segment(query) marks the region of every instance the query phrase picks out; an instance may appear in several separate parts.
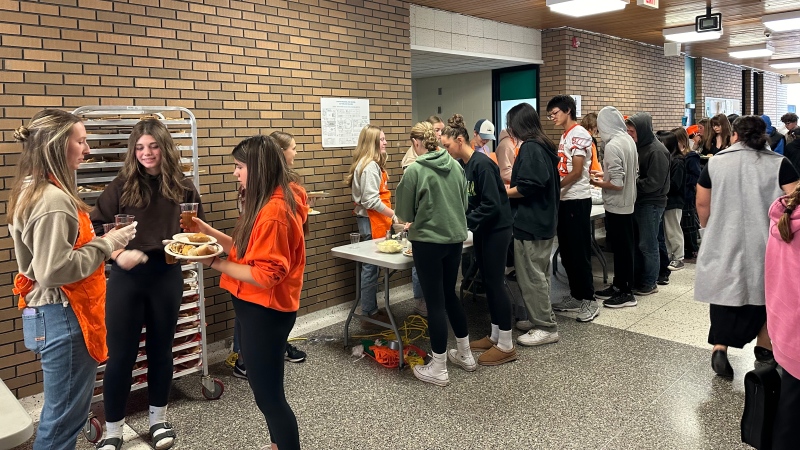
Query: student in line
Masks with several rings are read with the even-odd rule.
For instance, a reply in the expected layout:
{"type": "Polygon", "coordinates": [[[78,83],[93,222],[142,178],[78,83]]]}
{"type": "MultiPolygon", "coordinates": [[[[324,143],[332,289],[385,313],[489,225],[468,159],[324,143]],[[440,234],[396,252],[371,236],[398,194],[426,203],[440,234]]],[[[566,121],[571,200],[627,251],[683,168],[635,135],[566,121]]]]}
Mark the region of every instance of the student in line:
{"type": "MultiPolygon", "coordinates": [[[[385,237],[387,231],[391,230],[392,224],[398,222],[391,204],[391,193],[388,188],[388,177],[385,167],[387,159],[385,134],[377,127],[368,124],[361,131],[353,156],[353,162],[344,183],[352,189],[352,197],[355,204],[355,213],[359,231],[362,240],[385,237]]],[[[371,264],[362,264],[360,301],[362,315],[383,323],[390,323],[388,312],[377,307],[377,283],[379,267],[371,264]]],[[[385,327],[368,321],[362,321],[362,327],[366,329],[381,329],[385,327]]]]}
{"type": "MultiPolygon", "coordinates": [[[[692,135],[686,133],[690,131],[696,132],[696,128],[693,130],[691,125],[687,130],[682,127],[673,128],[672,132],[677,139],[679,148],[684,156],[686,172],[684,188],[684,203],[680,225],[683,233],[684,254],[685,258],[684,261],[694,263],[699,248],[698,243],[698,234],[699,224],[695,204],[696,185],[702,169],[700,155],[693,149],[692,142],[692,135]]],[[[671,266],[669,270],[679,270],[684,266],[680,265],[673,268],[671,266]]]]}
{"type": "Polygon", "coordinates": [[[599,112],[597,122],[598,129],[605,145],[602,172],[592,171],[592,184],[603,189],[607,238],[613,250],[614,262],[614,276],[612,285],[605,289],[596,292],[596,297],[604,300],[603,306],[611,308],[633,307],[638,303],[632,292],[634,285],[634,255],[635,251],[634,228],[634,206],[636,199],[636,182],[638,170],[638,156],[635,142],[627,133],[623,117],[615,107],[606,106],[599,112]]]}
{"type": "Polygon", "coordinates": [[[280,146],[269,136],[257,135],[244,140],[233,149],[234,173],[245,193],[243,210],[230,237],[198,219],[194,219],[201,231],[216,238],[229,258],[208,258],[201,262],[207,266],[221,272],[220,287],[230,292],[234,308],[241,325],[241,349],[247,363],[247,378],[259,409],[266,418],[273,450],[300,450],[297,419],[285,397],[284,386],[284,362],[287,338],[295,323],[300,300],[305,262],[305,245],[303,225],[307,219],[308,208],[305,190],[297,184],[287,164],[280,146]]]}
{"type": "Polygon", "coordinates": [[[475,151],[480,152],[488,156],[491,152],[487,142],[495,140],[495,127],[488,119],[482,119],[475,123],[473,137],[471,144],[475,151]]]}
{"type": "MultiPolygon", "coordinates": [[[[411,145],[404,156],[401,162],[401,166],[404,170],[415,161],[417,157],[426,152],[426,151],[420,153],[421,149],[411,145]]],[[[441,133],[445,126],[441,118],[435,115],[432,115],[425,120],[432,125],[437,137],[437,141],[441,141],[441,133]]],[[[422,149],[424,149],[423,145],[422,149]]]]}
{"type": "MultiPolygon", "coordinates": [[[[409,239],[412,243],[414,263],[417,269],[427,307],[432,359],[428,364],[414,366],[413,375],[421,381],[442,386],[449,384],[447,359],[468,371],[475,371],[477,365],[470,350],[466,315],[455,289],[463,242],[468,237],[466,218],[467,202],[466,179],[460,164],[445,151],[438,148],[435,132],[423,124],[416,124],[426,128],[423,134],[423,143],[428,151],[417,158],[416,163],[408,167],[397,188],[397,213],[403,221],[411,223],[409,230],[409,239]],[[447,353],[448,319],[456,337],[457,348],[447,353]]],[[[454,126],[463,128],[463,119],[457,114],[458,120],[450,119],[442,135],[452,134],[454,126]]]]}
{"type": "Polygon", "coordinates": [[[503,364],[517,359],[517,354],[513,344],[511,332],[511,301],[507,294],[504,282],[504,273],[506,253],[498,250],[508,248],[512,237],[512,218],[507,193],[498,166],[487,156],[474,150],[469,143],[469,135],[459,114],[449,120],[452,124],[442,136],[442,142],[450,155],[462,162],[466,174],[468,197],[468,207],[466,212],[467,226],[473,233],[473,245],[476,259],[486,291],[491,320],[491,335],[470,343],[470,348],[475,351],[483,352],[478,359],[478,364],[490,366],[503,364]]]}
{"type": "Polygon", "coordinates": [[[683,269],[684,247],[683,231],[680,225],[683,207],[685,203],[686,169],[685,158],[675,134],[670,131],[658,131],[657,136],[670,153],[670,188],[667,195],[667,202],[663,218],[668,263],[666,268],[668,272],[683,269]]]}
{"type": "Polygon", "coordinates": [[[723,114],[718,114],[709,120],[710,132],[706,129],[702,153],[705,155],[714,155],[721,150],[728,148],[731,144],[731,125],[727,117],[723,114]]]}
{"type": "Polygon", "coordinates": [[[599,315],[599,307],[594,295],[591,255],[591,223],[590,218],[592,205],[589,172],[592,161],[592,137],[589,132],[577,123],[575,100],[569,95],[558,95],[550,100],[547,105],[549,116],[557,128],[563,129],[559,144],[558,153],[560,160],[558,168],[561,180],[561,199],[558,211],[558,236],[561,260],[569,280],[570,293],[552,306],[557,311],[567,311],[578,312],[577,318],[578,322],[589,322],[599,315]]]}
{"type": "Polygon", "coordinates": [[[14,133],[14,139],[22,144],[16,179],[10,193],[7,220],[15,251],[18,272],[14,279],[14,292],[19,298],[25,347],[39,356],[43,372],[44,401],[33,445],[34,449],[70,450],[75,448],[77,438],[88,418],[98,364],[108,358],[104,317],[106,296],[105,261],[126,246],[136,233],[136,224],[111,231],[101,238],[95,236],[89,215],[90,207],[81,200],[76,189],[75,172],[89,153],[85,127],[79,117],[61,110],[45,109],[34,115],[27,125],[20,126],[14,133]]]}
{"type": "Polygon", "coordinates": [[[522,144],[514,163],[510,186],[506,193],[510,197],[513,217],[514,263],[518,283],[525,302],[529,320],[534,327],[516,339],[518,344],[526,346],[537,346],[559,341],[558,329],[550,299],[550,273],[552,265],[551,254],[557,226],[560,190],[560,178],[558,170],[559,158],[555,144],[543,133],[538,114],[530,104],[522,103],[511,108],[507,114],[508,133],[522,144]]]}
{"type": "Polygon", "coordinates": [[[147,328],[145,347],[147,355],[150,436],[154,447],[160,450],[170,448],[176,439],[175,431],[165,417],[173,375],[172,347],[183,291],[183,278],[180,264],[167,264],[162,241],[180,232],[181,203],[198,203],[198,217],[205,218],[200,197],[191,179],[182,174],[180,155],[167,127],[157,119],[146,119],[136,124],[130,134],[125,162],[119,176],[112,181],[98,198],[91,216],[96,233],[103,233],[103,224],[114,223],[117,214],[133,215],[140,224],[138,238],[131,241],[125,249],[112,255],[113,262],[108,281],[106,313],[109,354],[103,381],[103,399],[106,422],[106,436],[96,447],[102,450],[118,450],[121,446],[126,407],[131,387],[131,372],[137,359],[142,326],[147,328]]]}

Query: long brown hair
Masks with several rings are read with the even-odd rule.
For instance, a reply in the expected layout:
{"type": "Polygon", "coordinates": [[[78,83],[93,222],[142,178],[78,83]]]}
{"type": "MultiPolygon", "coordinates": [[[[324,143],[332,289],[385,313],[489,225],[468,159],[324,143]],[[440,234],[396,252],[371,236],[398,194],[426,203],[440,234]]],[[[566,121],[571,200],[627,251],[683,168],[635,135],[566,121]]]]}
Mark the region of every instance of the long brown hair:
{"type": "Polygon", "coordinates": [[[184,198],[186,189],[182,183],[185,176],[181,169],[179,153],[167,127],[157,119],[146,119],[139,122],[133,127],[128,142],[128,150],[123,167],[120,172],[120,176],[124,179],[123,191],[120,201],[121,205],[126,206],[143,207],[148,205],[151,196],[150,187],[146,180],[148,176],[145,169],[136,158],[136,145],[141,136],[150,135],[158,145],[161,151],[161,184],[159,190],[163,197],[177,203],[181,203],[184,198]]]}
{"type": "Polygon", "coordinates": [[[383,171],[387,158],[385,153],[380,152],[380,139],[381,129],[375,126],[367,125],[362,130],[359,136],[357,145],[353,153],[353,162],[350,167],[348,174],[344,181],[347,186],[352,187],[354,175],[355,172],[363,170],[369,162],[376,161],[383,171]]]}
{"type": "Polygon", "coordinates": [[[786,197],[785,210],[778,222],[777,227],[781,237],[784,242],[789,243],[793,240],[793,232],[791,228],[791,216],[797,205],[800,200],[800,184],[799,184],[792,193],[786,197]]]}
{"type": "Polygon", "coordinates": [[[22,143],[22,151],[17,168],[17,177],[11,190],[7,215],[7,221],[10,225],[18,214],[23,214],[34,204],[40,200],[44,190],[48,184],[53,184],[68,195],[78,210],[89,212],[90,208],[78,195],[75,183],[75,171],[67,165],[66,154],[69,140],[75,124],[81,122],[80,118],[65,111],[53,109],[45,109],[33,116],[29,123],[18,128],[14,134],[15,141],[22,143]]]}
{"type": "Polygon", "coordinates": [[[677,139],[679,144],[683,146],[681,152],[685,155],[692,150],[691,141],[686,130],[682,127],[678,127],[671,130],[677,139]]]}
{"type": "Polygon", "coordinates": [[[291,179],[282,150],[275,140],[268,136],[262,135],[256,135],[242,141],[233,149],[232,154],[235,160],[245,164],[247,168],[247,179],[244,194],[243,206],[241,215],[235,226],[232,237],[237,251],[237,258],[243,258],[248,246],[257,215],[260,211],[270,200],[277,188],[281,188],[287,209],[287,215],[296,214],[297,203],[290,185],[291,179]]]}
{"type": "Polygon", "coordinates": [[[709,125],[704,130],[711,129],[711,133],[704,133],[704,150],[709,151],[715,143],[717,135],[713,130],[714,125],[718,125],[722,128],[720,134],[722,137],[723,147],[717,150],[721,150],[730,146],[730,141],[732,134],[732,127],[726,115],[722,114],[718,114],[709,120],[709,125]]]}

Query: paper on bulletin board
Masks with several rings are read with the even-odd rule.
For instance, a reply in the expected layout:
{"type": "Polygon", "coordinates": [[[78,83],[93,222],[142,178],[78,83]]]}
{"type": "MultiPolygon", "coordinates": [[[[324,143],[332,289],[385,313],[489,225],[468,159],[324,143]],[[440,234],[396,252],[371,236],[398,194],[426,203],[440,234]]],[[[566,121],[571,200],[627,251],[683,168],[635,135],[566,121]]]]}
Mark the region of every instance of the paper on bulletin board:
{"type": "Polygon", "coordinates": [[[343,98],[328,98],[322,97],[321,102],[322,142],[323,147],[356,147],[360,131],[369,123],[369,99],[343,98]]]}
{"type": "Polygon", "coordinates": [[[576,117],[580,118],[581,116],[582,118],[582,95],[570,95],[574,100],[576,104],[576,117]]]}
{"type": "Polygon", "coordinates": [[[741,101],[737,99],[716,98],[710,97],[705,97],[705,111],[706,117],[711,118],[718,114],[730,115],[731,114],[741,114],[741,101]]]}

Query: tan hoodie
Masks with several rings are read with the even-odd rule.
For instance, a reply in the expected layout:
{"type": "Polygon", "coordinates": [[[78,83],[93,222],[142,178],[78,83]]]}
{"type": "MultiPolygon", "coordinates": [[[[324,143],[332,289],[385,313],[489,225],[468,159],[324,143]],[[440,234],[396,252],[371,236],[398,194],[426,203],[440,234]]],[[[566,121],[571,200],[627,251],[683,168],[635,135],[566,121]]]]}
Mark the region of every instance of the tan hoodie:
{"type": "Polygon", "coordinates": [[[516,149],[514,139],[510,137],[506,130],[502,130],[499,135],[499,139],[496,150],[497,161],[500,171],[501,177],[506,184],[510,184],[512,170],[516,155],[515,151],[516,149]]]}

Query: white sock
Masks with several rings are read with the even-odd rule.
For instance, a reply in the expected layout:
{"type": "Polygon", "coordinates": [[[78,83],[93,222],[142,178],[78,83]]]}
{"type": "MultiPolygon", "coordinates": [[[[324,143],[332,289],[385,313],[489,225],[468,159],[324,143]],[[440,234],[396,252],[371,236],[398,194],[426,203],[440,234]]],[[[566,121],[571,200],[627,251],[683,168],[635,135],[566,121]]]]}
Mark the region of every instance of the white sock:
{"type": "Polygon", "coordinates": [[[499,326],[496,324],[491,324],[491,332],[490,339],[493,343],[497,343],[498,342],[499,330],[499,326]]]}
{"type": "Polygon", "coordinates": [[[499,333],[499,338],[497,342],[497,347],[504,351],[509,351],[513,349],[512,338],[512,330],[500,330],[499,333]]]}
{"type": "Polygon", "coordinates": [[[469,335],[463,338],[456,338],[457,350],[459,355],[466,355],[471,354],[471,351],[469,343],[469,335]]]}
{"type": "Polygon", "coordinates": [[[106,438],[118,438],[122,439],[123,435],[123,428],[125,424],[125,419],[123,418],[122,420],[115,422],[106,422],[106,438]]]}
{"type": "Polygon", "coordinates": [[[166,414],[167,406],[157,407],[150,405],[149,408],[149,423],[150,427],[160,423],[166,422],[166,414]]]}

